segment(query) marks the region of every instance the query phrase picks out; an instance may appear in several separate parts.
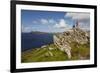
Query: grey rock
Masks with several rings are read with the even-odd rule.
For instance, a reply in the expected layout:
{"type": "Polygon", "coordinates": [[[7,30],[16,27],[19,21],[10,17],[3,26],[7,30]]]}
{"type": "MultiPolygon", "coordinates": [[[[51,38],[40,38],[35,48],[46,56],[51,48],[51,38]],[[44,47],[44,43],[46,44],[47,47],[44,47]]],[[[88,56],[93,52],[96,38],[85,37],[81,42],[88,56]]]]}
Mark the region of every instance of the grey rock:
{"type": "Polygon", "coordinates": [[[69,60],[71,57],[71,48],[70,44],[74,42],[76,42],[80,44],[84,44],[89,42],[90,40],[89,41],[90,37],[90,34],[89,33],[91,32],[83,30],[79,28],[73,28],[67,31],[62,33],[56,34],[54,36],[53,35],[54,43],[60,50],[65,52],[68,56],[69,60]]]}

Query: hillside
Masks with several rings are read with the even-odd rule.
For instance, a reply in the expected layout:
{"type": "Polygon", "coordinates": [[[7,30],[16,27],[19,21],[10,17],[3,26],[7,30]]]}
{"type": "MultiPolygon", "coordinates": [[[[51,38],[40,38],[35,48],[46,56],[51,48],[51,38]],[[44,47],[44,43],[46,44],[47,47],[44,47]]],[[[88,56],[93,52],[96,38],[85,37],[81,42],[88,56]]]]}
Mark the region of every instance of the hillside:
{"type": "Polygon", "coordinates": [[[54,43],[42,46],[39,48],[37,48],[29,50],[22,52],[21,61],[24,62],[38,62],[53,61],[61,61],[76,60],[85,60],[90,58],[90,45],[89,41],[90,37],[89,32],[82,30],[78,28],[73,28],[65,32],[59,34],[55,34],[54,37],[54,43]]]}

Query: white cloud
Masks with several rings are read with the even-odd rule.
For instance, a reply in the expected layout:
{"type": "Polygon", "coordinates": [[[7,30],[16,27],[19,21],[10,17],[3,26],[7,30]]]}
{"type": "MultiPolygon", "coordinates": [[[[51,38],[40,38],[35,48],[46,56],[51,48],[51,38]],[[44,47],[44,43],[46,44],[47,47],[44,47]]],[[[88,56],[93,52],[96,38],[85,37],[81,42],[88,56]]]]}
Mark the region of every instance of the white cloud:
{"type": "Polygon", "coordinates": [[[39,23],[35,20],[31,23],[35,24],[39,23]]]}
{"type": "Polygon", "coordinates": [[[48,20],[46,19],[42,19],[40,20],[42,24],[48,24],[48,20]]]}
{"type": "Polygon", "coordinates": [[[43,24],[52,24],[56,23],[56,21],[52,19],[42,19],[39,21],[43,24]]]}
{"type": "Polygon", "coordinates": [[[32,27],[28,27],[22,26],[21,28],[22,32],[31,32],[32,31],[32,27]]]}
{"type": "Polygon", "coordinates": [[[76,20],[80,20],[89,19],[90,18],[90,14],[88,13],[73,13],[69,12],[71,13],[67,13],[66,12],[65,17],[72,17],[72,19],[76,20]]]}
{"type": "Polygon", "coordinates": [[[71,28],[71,26],[67,24],[66,23],[64,19],[61,19],[60,22],[55,24],[54,27],[56,28],[60,28],[67,29],[71,28]]]}
{"type": "Polygon", "coordinates": [[[86,30],[90,30],[90,26],[89,23],[79,22],[79,27],[82,29],[86,30]]]}
{"type": "Polygon", "coordinates": [[[89,30],[90,28],[90,22],[89,24],[90,20],[89,22],[90,16],[90,14],[88,13],[73,13],[69,12],[71,13],[67,13],[66,12],[65,17],[71,17],[72,19],[77,21],[77,19],[79,23],[79,27],[83,29],[89,30]]]}
{"type": "Polygon", "coordinates": [[[56,21],[52,19],[49,19],[48,22],[52,24],[56,23],[56,21]]]}
{"type": "Polygon", "coordinates": [[[33,20],[32,23],[35,24],[47,24],[45,25],[51,24],[55,24],[57,22],[55,20],[51,19],[40,19],[38,20],[33,20]]]}
{"type": "Polygon", "coordinates": [[[64,20],[65,19],[61,19],[59,23],[57,25],[57,22],[54,26],[54,27],[59,28],[66,28],[66,24],[64,20]]]}

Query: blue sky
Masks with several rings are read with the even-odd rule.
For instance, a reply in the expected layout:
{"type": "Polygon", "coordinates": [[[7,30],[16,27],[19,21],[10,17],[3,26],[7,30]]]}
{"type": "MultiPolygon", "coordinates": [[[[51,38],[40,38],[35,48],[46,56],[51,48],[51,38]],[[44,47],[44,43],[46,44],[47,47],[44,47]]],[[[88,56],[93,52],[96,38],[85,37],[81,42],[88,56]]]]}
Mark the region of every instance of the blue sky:
{"type": "Polygon", "coordinates": [[[90,23],[89,18],[90,20],[89,15],[88,13],[77,13],[63,12],[48,11],[43,11],[29,10],[21,10],[21,22],[22,32],[29,32],[34,31],[49,32],[62,32],[72,28],[72,27],[75,23],[77,19],[80,20],[80,24],[82,24],[82,29],[85,25],[87,27],[84,27],[89,29],[90,23]]]}

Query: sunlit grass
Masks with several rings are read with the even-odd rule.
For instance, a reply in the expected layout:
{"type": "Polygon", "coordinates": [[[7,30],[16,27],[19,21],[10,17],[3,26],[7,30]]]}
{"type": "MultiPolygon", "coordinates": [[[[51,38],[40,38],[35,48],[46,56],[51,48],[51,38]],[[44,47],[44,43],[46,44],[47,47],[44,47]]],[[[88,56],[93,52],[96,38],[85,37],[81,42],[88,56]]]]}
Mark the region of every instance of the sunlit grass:
{"type": "Polygon", "coordinates": [[[22,51],[21,61],[22,63],[35,62],[39,62],[54,61],[65,61],[74,60],[89,59],[90,57],[90,48],[89,44],[83,44],[83,45],[73,42],[71,45],[71,49],[72,47],[71,51],[72,55],[71,59],[68,59],[67,54],[64,52],[59,50],[54,44],[46,45],[45,47],[41,48],[37,48],[23,52],[22,51]],[[50,50],[49,48],[54,48],[50,50]]]}

